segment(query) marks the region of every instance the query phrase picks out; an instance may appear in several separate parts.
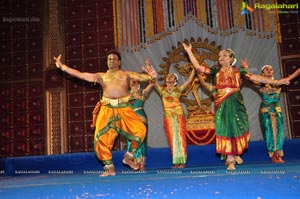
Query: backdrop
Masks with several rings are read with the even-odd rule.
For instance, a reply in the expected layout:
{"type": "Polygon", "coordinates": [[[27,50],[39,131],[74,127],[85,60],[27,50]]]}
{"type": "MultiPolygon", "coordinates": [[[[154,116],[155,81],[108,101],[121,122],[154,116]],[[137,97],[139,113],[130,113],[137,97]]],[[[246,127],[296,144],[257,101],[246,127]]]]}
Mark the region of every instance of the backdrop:
{"type": "MultiPolygon", "coordinates": [[[[163,58],[167,56],[167,52],[172,50],[172,46],[177,47],[177,42],[183,42],[186,38],[189,42],[192,37],[196,39],[200,37],[203,41],[206,37],[210,43],[214,41],[216,42],[215,46],[219,45],[223,48],[229,48],[233,49],[238,60],[237,65],[239,66],[241,60],[248,58],[250,70],[253,73],[260,74],[262,66],[266,64],[272,65],[274,69],[276,79],[280,78],[281,74],[278,57],[276,38],[274,37],[259,37],[250,35],[247,31],[241,31],[225,36],[218,34],[213,34],[206,29],[199,26],[194,20],[190,19],[175,31],[158,40],[145,44],[145,48],[135,51],[122,50],[122,68],[125,70],[131,70],[141,72],[140,68],[144,63],[144,58],[149,58],[157,71],[160,70],[159,65],[164,63],[163,58]]],[[[154,90],[151,94],[145,104],[145,109],[149,119],[148,145],[151,147],[166,147],[167,145],[163,125],[163,110],[161,101],[158,94],[154,90]]],[[[251,135],[251,140],[262,140],[263,136],[260,127],[258,116],[259,107],[261,100],[259,94],[251,85],[246,84],[242,90],[249,118],[251,135]]],[[[288,136],[286,117],[282,96],[281,102],[283,111],[284,125],[286,136],[288,136]]],[[[182,83],[183,77],[181,77],[178,84],[182,83]]],[[[205,94],[201,93],[199,94],[203,96],[205,94]]]]}

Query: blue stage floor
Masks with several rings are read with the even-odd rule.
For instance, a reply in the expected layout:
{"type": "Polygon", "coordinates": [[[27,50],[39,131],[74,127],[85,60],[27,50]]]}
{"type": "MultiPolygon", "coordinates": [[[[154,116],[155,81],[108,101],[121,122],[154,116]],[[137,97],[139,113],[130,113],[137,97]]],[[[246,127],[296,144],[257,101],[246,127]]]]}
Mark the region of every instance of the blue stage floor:
{"type": "Polygon", "coordinates": [[[114,198],[118,199],[127,198],[146,198],[150,199],[157,198],[196,198],[209,199],[238,198],[261,199],[279,199],[300,198],[300,140],[290,140],[285,143],[286,163],[282,164],[272,164],[265,154],[263,142],[250,143],[249,151],[243,156],[244,160],[244,165],[237,165],[237,170],[228,172],[222,161],[213,152],[214,146],[189,146],[189,156],[188,167],[184,169],[170,169],[171,165],[168,148],[149,150],[147,172],[134,172],[120,164],[122,157],[123,151],[114,152],[114,158],[117,170],[117,176],[99,177],[102,168],[91,153],[67,154],[56,156],[7,158],[0,161],[0,168],[4,168],[0,182],[0,198],[7,199],[30,198],[72,198],[76,199],[91,198],[114,198]]]}
{"type": "Polygon", "coordinates": [[[98,177],[98,174],[93,173],[85,174],[37,175],[30,175],[3,177],[0,182],[0,197],[4,199],[31,198],[112,198],[120,199],[125,198],[189,198],[215,199],[232,198],[271,199],[275,199],[300,198],[300,161],[281,164],[253,164],[241,165],[238,170],[229,172],[225,170],[225,166],[197,167],[181,169],[175,169],[149,170],[146,172],[135,172],[123,171],[112,177],[98,177]]]}

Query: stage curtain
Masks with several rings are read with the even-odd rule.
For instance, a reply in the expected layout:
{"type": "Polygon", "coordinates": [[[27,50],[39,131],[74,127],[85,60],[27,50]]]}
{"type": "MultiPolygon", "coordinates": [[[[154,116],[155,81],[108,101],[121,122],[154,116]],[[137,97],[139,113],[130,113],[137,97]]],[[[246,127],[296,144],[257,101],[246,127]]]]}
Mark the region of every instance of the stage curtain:
{"type": "MultiPolygon", "coordinates": [[[[188,0],[171,0],[167,1],[155,0],[133,0],[129,1],[123,0],[114,0],[114,14],[115,42],[118,48],[130,51],[138,51],[146,47],[146,44],[152,43],[163,38],[168,35],[176,31],[190,19],[194,20],[197,24],[212,34],[217,34],[225,37],[240,31],[245,32],[251,36],[263,38],[277,37],[277,42],[281,42],[281,35],[278,26],[278,13],[273,10],[259,9],[254,9],[253,6],[258,1],[250,0],[246,3],[241,0],[188,0]],[[245,10],[248,12],[243,12],[245,10]]],[[[261,0],[257,3],[266,4],[276,4],[277,0],[261,0]]]]}

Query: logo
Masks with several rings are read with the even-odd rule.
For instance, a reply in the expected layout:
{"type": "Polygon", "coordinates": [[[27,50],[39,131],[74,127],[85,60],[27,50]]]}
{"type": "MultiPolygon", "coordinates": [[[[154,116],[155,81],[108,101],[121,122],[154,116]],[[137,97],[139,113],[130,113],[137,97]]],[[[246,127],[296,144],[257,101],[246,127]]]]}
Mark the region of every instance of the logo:
{"type": "Polygon", "coordinates": [[[254,9],[249,6],[246,2],[242,2],[241,15],[250,14],[250,12],[254,12],[254,9]]]}
{"type": "Polygon", "coordinates": [[[298,3],[292,4],[287,4],[283,3],[279,4],[275,3],[277,4],[265,4],[255,3],[254,6],[255,9],[262,9],[269,10],[276,9],[281,10],[279,9],[283,10],[296,9],[294,10],[299,9],[298,3]]]}
{"type": "Polygon", "coordinates": [[[265,4],[255,3],[254,5],[254,9],[260,9],[265,10],[269,13],[287,14],[298,14],[298,11],[299,7],[298,3],[292,4],[287,4],[283,3],[279,4],[275,3],[276,4],[265,4]]]}
{"type": "Polygon", "coordinates": [[[253,12],[255,11],[253,10],[264,10],[268,12],[269,13],[275,13],[284,14],[288,13],[293,14],[298,14],[299,5],[298,3],[292,4],[278,3],[272,4],[268,4],[254,3],[253,8],[249,6],[246,2],[242,2],[241,15],[249,14],[253,12]]]}

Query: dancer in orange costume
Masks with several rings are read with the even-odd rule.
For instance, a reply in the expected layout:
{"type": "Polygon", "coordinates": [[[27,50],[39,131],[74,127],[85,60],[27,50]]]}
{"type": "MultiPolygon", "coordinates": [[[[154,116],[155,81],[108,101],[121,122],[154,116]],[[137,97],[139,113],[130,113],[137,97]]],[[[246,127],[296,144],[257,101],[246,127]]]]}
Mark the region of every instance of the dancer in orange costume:
{"type": "Polygon", "coordinates": [[[130,71],[125,71],[120,69],[121,63],[121,54],[117,51],[111,51],[107,53],[107,62],[108,70],[105,72],[94,73],[82,72],[67,66],[61,62],[61,55],[54,57],[57,67],[68,74],[86,81],[100,84],[103,91],[103,95],[101,101],[101,108],[97,117],[94,140],[95,151],[98,158],[103,162],[105,171],[100,176],[107,176],[116,174],[114,165],[112,161],[112,155],[111,151],[116,137],[119,133],[124,136],[129,140],[131,140],[131,149],[125,153],[123,163],[128,165],[134,169],[138,169],[139,167],[134,161],[134,152],[143,141],[146,134],[146,128],[144,124],[128,103],[130,99],[129,91],[129,83],[130,79],[136,79],[140,81],[148,81],[156,78],[156,73],[154,77],[146,74],[142,74],[130,71]]]}

